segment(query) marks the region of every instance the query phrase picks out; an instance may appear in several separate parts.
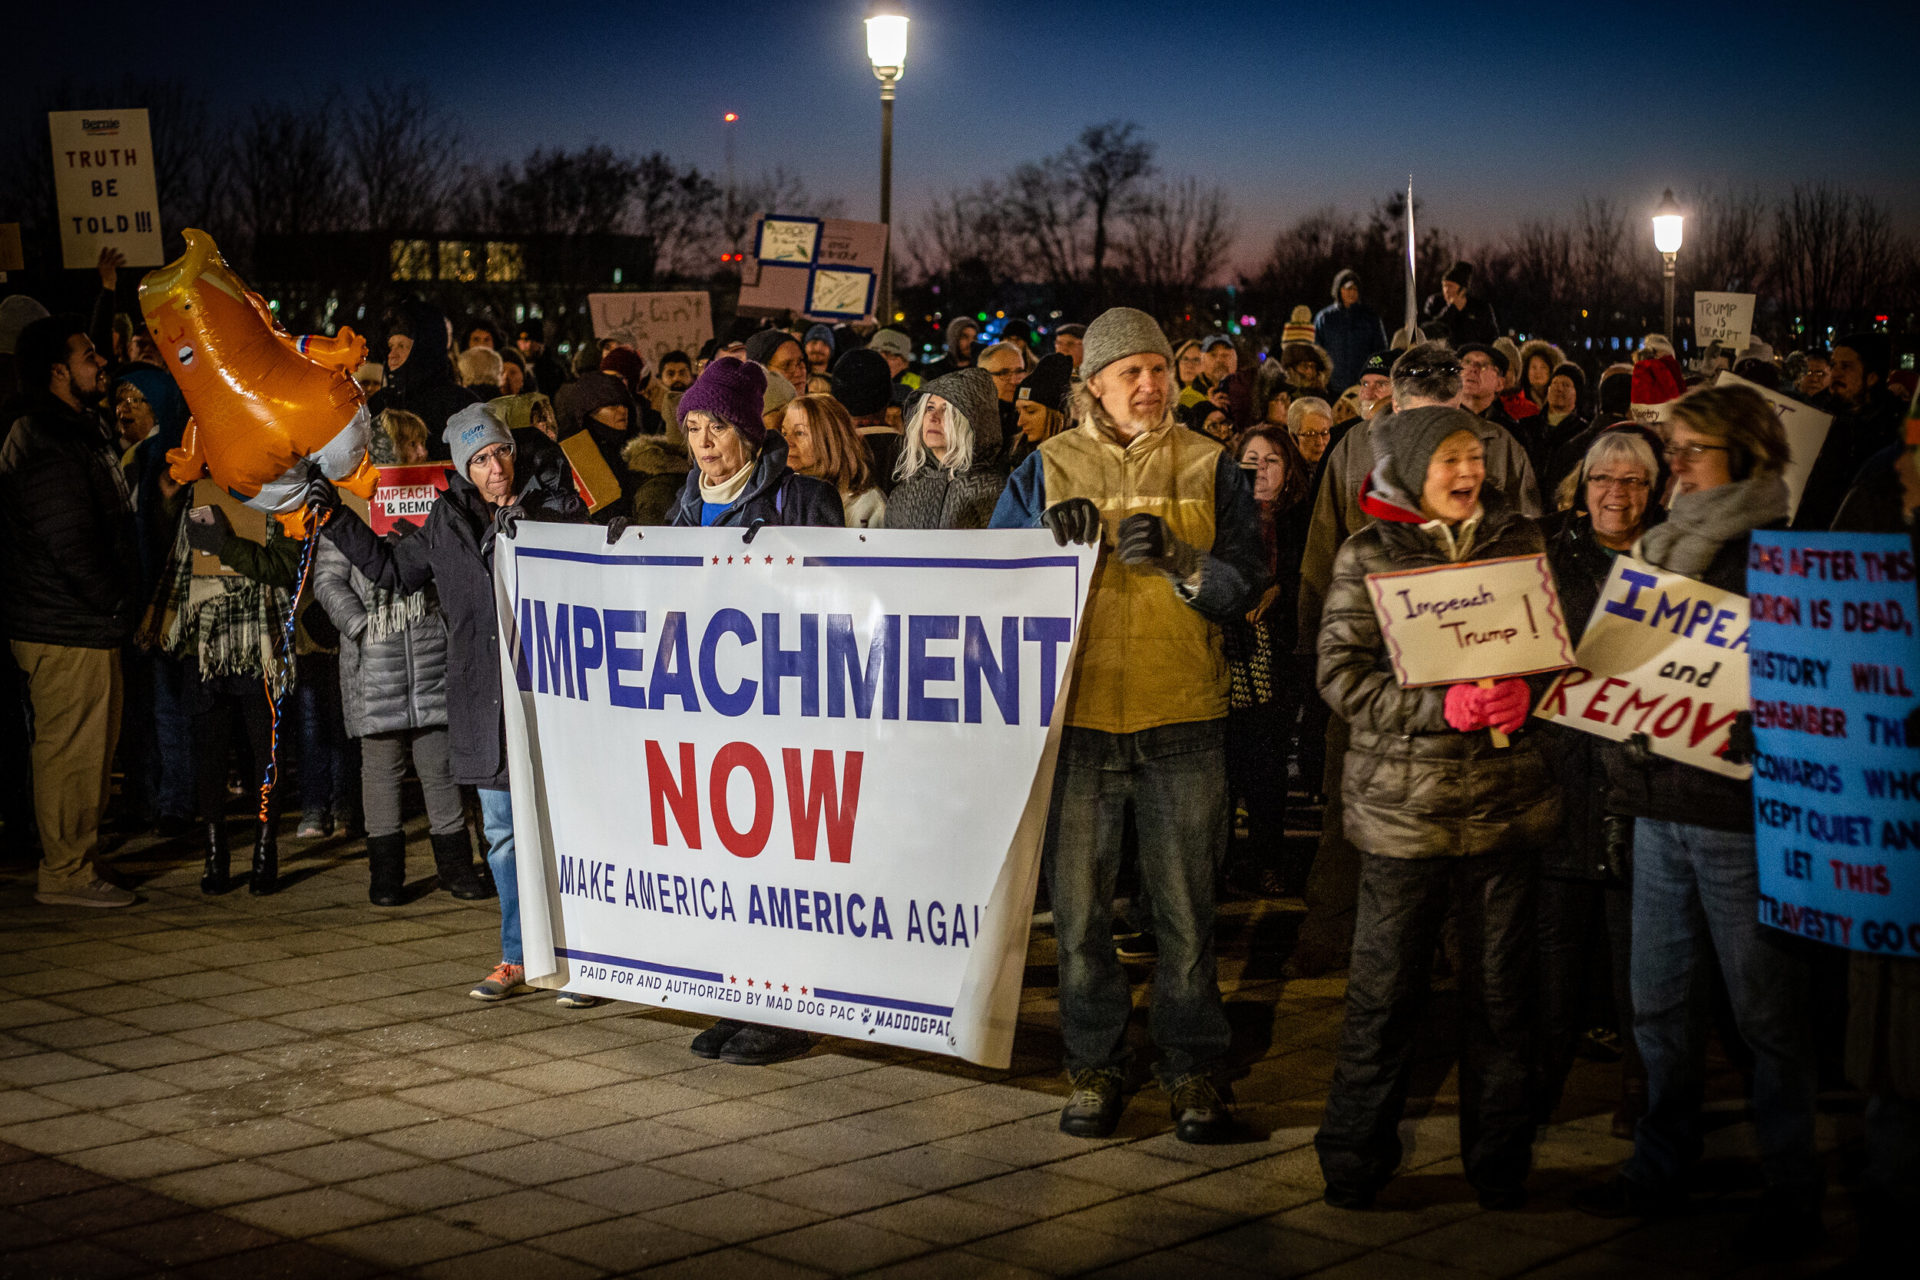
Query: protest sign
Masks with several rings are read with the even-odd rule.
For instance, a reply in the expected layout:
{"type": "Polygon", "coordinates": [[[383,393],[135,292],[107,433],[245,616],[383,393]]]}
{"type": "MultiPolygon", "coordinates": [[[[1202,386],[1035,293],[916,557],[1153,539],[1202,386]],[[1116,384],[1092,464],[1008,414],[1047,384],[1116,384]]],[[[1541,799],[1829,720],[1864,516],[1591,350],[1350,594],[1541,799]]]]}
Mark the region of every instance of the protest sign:
{"type": "Polygon", "coordinates": [[[771,214],[756,224],[754,235],[755,253],[743,270],[738,312],[750,316],[776,315],[789,311],[821,319],[856,318],[872,311],[875,283],[881,273],[888,247],[887,225],[842,219],[819,219],[771,214]]]}
{"type": "Polygon", "coordinates": [[[590,514],[597,513],[620,496],[619,482],[590,434],[582,429],[558,443],[570,463],[576,489],[590,514]]]}
{"type": "Polygon", "coordinates": [[[1751,676],[1755,738],[1754,798],[1762,923],[1850,950],[1920,956],[1920,742],[1906,737],[1906,720],[1920,704],[1920,647],[1915,644],[1916,595],[1913,545],[1905,535],[1761,532],[1752,535],[1747,582],[1752,611],[1751,676]]]}
{"type": "MultiPolygon", "coordinates": [[[[211,507],[223,511],[235,536],[263,545],[267,538],[267,515],[235,498],[211,478],[203,478],[194,483],[190,501],[193,508],[211,507]]],[[[238,576],[237,571],[226,565],[217,553],[191,549],[191,573],[196,576],[238,576]]]]}
{"type": "Polygon", "coordinates": [[[1575,657],[1546,556],[1533,554],[1366,576],[1398,683],[1407,688],[1534,674],[1571,666],[1575,657]]]}
{"type": "Polygon", "coordinates": [[[1616,742],[1644,733],[1654,753],[1734,778],[1750,777],[1752,766],[1731,764],[1720,758],[1734,717],[1747,708],[1748,607],[1746,598],[1623,556],[1618,557],[1575,655],[1575,664],[1556,681],[1533,714],[1616,742]]]}
{"type": "Polygon", "coordinates": [[[445,462],[409,466],[391,465],[378,467],[379,476],[374,493],[367,507],[367,522],[375,535],[384,536],[402,521],[418,526],[423,525],[435,499],[448,488],[450,468],[445,462]]]}
{"type": "Polygon", "coordinates": [[[1001,1067],[1009,1062],[1065,686],[1096,551],[1056,545],[1045,531],[927,532],[762,527],[748,540],[739,529],[653,529],[608,548],[601,529],[526,523],[495,548],[504,695],[526,972],[537,985],[937,1052],[1001,1067]]]}
{"type": "Polygon", "coordinates": [[[682,351],[693,357],[713,335],[709,294],[704,291],[609,293],[588,294],[588,305],[595,338],[613,339],[641,353],[652,370],[658,372],[661,357],[669,351],[682,351]]]}
{"type": "Polygon", "coordinates": [[[51,151],[64,265],[72,269],[94,268],[103,248],[113,247],[125,255],[127,266],[158,266],[164,262],[148,115],[146,108],[117,110],[49,112],[51,151]]]}
{"type": "Polygon", "coordinates": [[[1748,293],[1697,291],[1694,296],[1695,324],[1694,343],[1702,350],[1715,341],[1736,357],[1750,342],[1756,295],[1748,293]]]}
{"type": "Polygon", "coordinates": [[[1715,386],[1738,386],[1747,388],[1762,396],[1774,411],[1786,435],[1792,458],[1782,472],[1789,491],[1788,508],[1789,520],[1796,511],[1810,473],[1823,445],[1832,420],[1832,416],[1756,383],[1723,371],[1717,375],[1715,386]]]}

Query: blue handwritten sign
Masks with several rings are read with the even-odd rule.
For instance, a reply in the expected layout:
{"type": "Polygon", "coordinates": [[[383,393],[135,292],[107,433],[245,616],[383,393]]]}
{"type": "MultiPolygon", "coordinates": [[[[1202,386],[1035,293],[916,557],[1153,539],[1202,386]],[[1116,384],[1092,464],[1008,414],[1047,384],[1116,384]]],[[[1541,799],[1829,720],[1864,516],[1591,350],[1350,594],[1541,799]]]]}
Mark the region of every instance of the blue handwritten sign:
{"type": "Polygon", "coordinates": [[[1920,645],[1916,645],[1916,568],[1910,540],[1898,535],[1757,532],[1752,539],[1747,579],[1751,612],[1750,687],[1757,749],[1753,779],[1760,884],[1760,920],[1767,925],[1845,949],[1920,956],[1920,742],[1908,740],[1905,723],[1920,701],[1920,645]]]}

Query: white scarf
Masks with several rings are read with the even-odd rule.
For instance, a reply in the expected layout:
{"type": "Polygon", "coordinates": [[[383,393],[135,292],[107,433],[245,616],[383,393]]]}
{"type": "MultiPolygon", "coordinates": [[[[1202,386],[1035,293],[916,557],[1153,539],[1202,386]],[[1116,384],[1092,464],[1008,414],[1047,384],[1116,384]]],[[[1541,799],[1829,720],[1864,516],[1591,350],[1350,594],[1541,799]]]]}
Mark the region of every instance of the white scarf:
{"type": "Polygon", "coordinates": [[[731,476],[715,484],[708,481],[703,474],[700,480],[700,490],[703,502],[728,507],[740,496],[752,474],[755,459],[750,458],[740,469],[731,476]]]}

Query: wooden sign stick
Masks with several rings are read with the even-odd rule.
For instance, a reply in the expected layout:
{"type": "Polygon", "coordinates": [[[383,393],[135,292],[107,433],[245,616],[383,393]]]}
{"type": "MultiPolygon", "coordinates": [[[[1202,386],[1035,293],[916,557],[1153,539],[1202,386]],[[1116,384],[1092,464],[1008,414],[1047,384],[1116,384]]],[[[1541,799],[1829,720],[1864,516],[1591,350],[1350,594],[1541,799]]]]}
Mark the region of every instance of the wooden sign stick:
{"type": "MultiPolygon", "coordinates": [[[[1510,745],[1510,740],[1507,734],[1489,726],[1493,746],[1498,749],[1507,749],[1510,745]]],[[[1490,678],[1482,678],[1476,683],[1480,689],[1493,689],[1495,682],[1490,678]]]]}

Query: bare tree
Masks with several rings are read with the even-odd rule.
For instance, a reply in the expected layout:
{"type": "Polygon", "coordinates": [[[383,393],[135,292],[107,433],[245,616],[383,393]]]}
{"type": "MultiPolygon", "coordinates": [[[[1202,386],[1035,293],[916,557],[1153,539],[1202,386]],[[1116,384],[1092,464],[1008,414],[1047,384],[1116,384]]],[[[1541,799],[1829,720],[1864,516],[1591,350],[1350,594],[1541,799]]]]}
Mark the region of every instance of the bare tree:
{"type": "Polygon", "coordinates": [[[438,214],[458,173],[456,162],[461,145],[457,126],[423,85],[376,83],[365,86],[360,97],[345,110],[341,145],[364,227],[374,230],[412,229],[434,230],[438,214]]]}
{"type": "Polygon", "coordinates": [[[1218,186],[1202,189],[1197,179],[1190,177],[1178,182],[1164,182],[1132,201],[1124,216],[1119,248],[1122,265],[1132,282],[1144,291],[1151,313],[1164,316],[1186,307],[1220,272],[1237,230],[1224,190],[1218,186]]]}
{"type": "Polygon", "coordinates": [[[1153,175],[1153,144],[1140,136],[1137,124],[1115,120],[1088,126],[1064,156],[1066,171],[1082,196],[1092,220],[1090,269],[1097,301],[1104,301],[1106,286],[1106,262],[1112,221],[1125,210],[1145,179],[1153,175]]]}
{"type": "Polygon", "coordinates": [[[664,153],[654,152],[639,160],[639,183],[633,199],[632,221],[637,232],[652,239],[655,270],[686,276],[710,275],[714,240],[718,237],[722,194],[720,187],[696,168],[678,169],[664,153]]]}
{"type": "Polygon", "coordinates": [[[1005,191],[1004,214],[1014,247],[1028,273],[1038,276],[1075,298],[1086,286],[1092,271],[1092,253],[1086,223],[1088,209],[1086,197],[1069,165],[1059,156],[1039,162],[1023,164],[1011,174],[1005,191]]]}
{"type": "Polygon", "coordinates": [[[1740,190],[1706,188],[1692,195],[1685,251],[1677,262],[1686,290],[1761,292],[1767,264],[1766,228],[1767,206],[1757,189],[1740,190]]]}
{"type": "Polygon", "coordinates": [[[1790,195],[1775,206],[1771,281],[1788,317],[1790,332],[1824,335],[1826,328],[1848,325],[1889,293],[1888,285],[1899,277],[1902,244],[1885,209],[1869,196],[1855,195],[1827,183],[1794,186],[1790,195]]]}
{"type": "Polygon", "coordinates": [[[346,224],[353,213],[334,125],[338,113],[330,96],[310,106],[257,103],[231,141],[229,165],[240,221],[253,242],[266,235],[294,235],[336,230],[346,224]]]}

